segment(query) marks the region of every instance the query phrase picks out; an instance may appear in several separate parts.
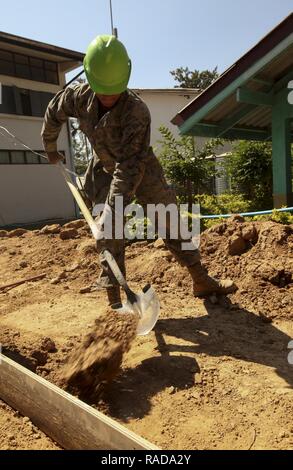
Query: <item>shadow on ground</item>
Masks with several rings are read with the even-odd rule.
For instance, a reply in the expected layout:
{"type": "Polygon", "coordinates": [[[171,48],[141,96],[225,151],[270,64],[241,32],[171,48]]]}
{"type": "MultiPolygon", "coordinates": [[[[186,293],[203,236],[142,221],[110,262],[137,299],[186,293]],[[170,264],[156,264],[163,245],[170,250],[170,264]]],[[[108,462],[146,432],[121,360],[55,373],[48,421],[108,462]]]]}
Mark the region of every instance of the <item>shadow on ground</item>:
{"type": "MultiPolygon", "coordinates": [[[[190,317],[186,318],[166,319],[159,320],[155,328],[155,334],[160,355],[146,359],[133,369],[129,368],[123,370],[119,377],[105,390],[103,398],[107,405],[112,416],[126,422],[130,418],[141,418],[148,414],[151,408],[151,398],[170,386],[178,390],[182,390],[193,386],[196,373],[200,372],[196,358],[197,354],[202,353],[214,357],[228,356],[245,361],[264,365],[275,369],[277,374],[285,380],[289,387],[293,387],[293,367],[288,364],[288,345],[291,338],[271,323],[264,322],[262,318],[246,310],[236,306],[231,310],[228,305],[221,307],[205,302],[207,315],[195,318],[190,317]],[[190,345],[178,344],[178,339],[191,343],[190,345]],[[172,344],[170,337],[177,338],[176,344],[172,344]],[[194,353],[195,359],[189,355],[194,353]],[[168,343],[164,340],[168,336],[168,343]]],[[[95,399],[90,403],[95,405],[95,399]]]]}

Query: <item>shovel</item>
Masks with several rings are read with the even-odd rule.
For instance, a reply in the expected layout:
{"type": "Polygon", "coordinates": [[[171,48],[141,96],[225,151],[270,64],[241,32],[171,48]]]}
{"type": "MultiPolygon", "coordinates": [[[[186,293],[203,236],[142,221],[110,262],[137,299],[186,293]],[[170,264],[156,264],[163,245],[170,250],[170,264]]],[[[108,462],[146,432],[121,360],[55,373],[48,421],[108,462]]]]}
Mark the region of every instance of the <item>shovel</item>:
{"type": "Polygon", "coordinates": [[[110,252],[104,249],[103,255],[116,279],[125,292],[127,297],[126,303],[122,304],[122,307],[115,309],[122,313],[127,313],[132,312],[138,315],[139,319],[137,330],[137,335],[146,335],[153,329],[158,319],[160,311],[160,307],[159,300],[154,289],[149,284],[144,287],[140,293],[135,293],[131,290],[126,281],[114,258],[110,252]]]}
{"type": "MultiPolygon", "coordinates": [[[[137,335],[147,335],[154,327],[158,319],[160,311],[160,305],[158,297],[155,291],[150,285],[146,285],[139,294],[133,292],[129,287],[114,258],[109,251],[105,250],[104,249],[103,254],[112,272],[119,284],[125,292],[128,300],[120,307],[114,310],[123,313],[132,313],[138,315],[139,319],[137,330],[137,335]]],[[[91,230],[93,236],[97,241],[98,228],[78,189],[63,166],[61,162],[58,162],[57,164],[71,192],[83,215],[91,230]]]]}

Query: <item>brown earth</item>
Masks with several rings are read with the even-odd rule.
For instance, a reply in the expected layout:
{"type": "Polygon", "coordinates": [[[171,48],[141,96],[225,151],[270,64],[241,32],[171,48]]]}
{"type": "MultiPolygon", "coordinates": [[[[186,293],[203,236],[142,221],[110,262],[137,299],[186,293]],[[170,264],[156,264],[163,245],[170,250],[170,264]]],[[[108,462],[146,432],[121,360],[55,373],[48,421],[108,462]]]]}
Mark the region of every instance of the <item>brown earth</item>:
{"type": "Polygon", "coordinates": [[[49,439],[48,437],[35,427],[28,417],[22,417],[18,412],[13,410],[7,405],[0,400],[0,450],[57,450],[61,448],[49,439]]]}
{"type": "MultiPolygon", "coordinates": [[[[202,234],[201,247],[203,261],[212,275],[233,278],[239,286],[238,291],[227,299],[214,297],[205,301],[193,298],[191,282],[185,269],[180,267],[161,243],[137,243],[127,248],[128,279],[134,290],[150,282],[155,288],[161,300],[161,315],[154,331],[145,337],[136,337],[129,351],[124,355],[120,374],[110,383],[88,399],[89,403],[163,449],[293,449],[293,367],[288,364],[288,345],[293,335],[293,227],[270,222],[244,222],[237,217],[212,228],[202,234]]],[[[90,289],[99,272],[94,245],[85,226],[72,225],[63,237],[61,227],[50,230],[8,234],[2,231],[0,235],[0,286],[45,273],[45,279],[24,284],[0,294],[0,338],[4,353],[60,386],[65,363],[73,349],[82,346],[85,336],[93,331],[96,319],[101,320],[107,311],[105,295],[90,289]]]]}

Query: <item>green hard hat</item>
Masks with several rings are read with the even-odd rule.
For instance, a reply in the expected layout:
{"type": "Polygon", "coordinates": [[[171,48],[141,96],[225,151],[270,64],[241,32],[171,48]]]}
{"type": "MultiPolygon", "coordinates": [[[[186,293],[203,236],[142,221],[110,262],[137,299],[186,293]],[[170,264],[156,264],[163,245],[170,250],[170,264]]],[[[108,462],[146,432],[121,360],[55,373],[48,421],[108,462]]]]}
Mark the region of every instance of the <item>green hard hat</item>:
{"type": "Polygon", "coordinates": [[[94,39],[88,48],[84,60],[84,68],[88,82],[92,90],[97,94],[110,95],[120,94],[126,90],[129,80],[131,72],[131,60],[130,60],[126,49],[122,43],[114,36],[110,35],[100,35],[94,39]]]}

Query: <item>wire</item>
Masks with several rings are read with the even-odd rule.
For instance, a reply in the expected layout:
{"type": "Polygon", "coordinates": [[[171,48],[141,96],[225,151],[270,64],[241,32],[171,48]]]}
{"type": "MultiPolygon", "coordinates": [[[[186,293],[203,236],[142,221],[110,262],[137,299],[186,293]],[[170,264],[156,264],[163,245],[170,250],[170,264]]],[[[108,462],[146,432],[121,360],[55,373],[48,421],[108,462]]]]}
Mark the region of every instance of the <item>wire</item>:
{"type": "MultiPolygon", "coordinates": [[[[11,133],[9,130],[2,126],[0,126],[0,129],[4,130],[10,137],[11,139],[10,141],[7,136],[0,131],[0,135],[1,135],[7,140],[10,142],[11,142],[11,140],[15,140],[14,145],[16,145],[16,142],[20,144],[25,148],[31,152],[31,153],[48,161],[48,158],[44,155],[33,150],[28,146],[20,139],[11,133]]],[[[70,174],[77,178],[80,182],[82,188],[82,186],[81,181],[79,175],[72,171],[67,168],[64,169],[70,174]]]]}
{"type": "Polygon", "coordinates": [[[63,88],[64,91],[69,85],[70,85],[85,72],[83,68],[81,72],[80,72],[75,76],[67,83],[65,85],[63,88]]]}

